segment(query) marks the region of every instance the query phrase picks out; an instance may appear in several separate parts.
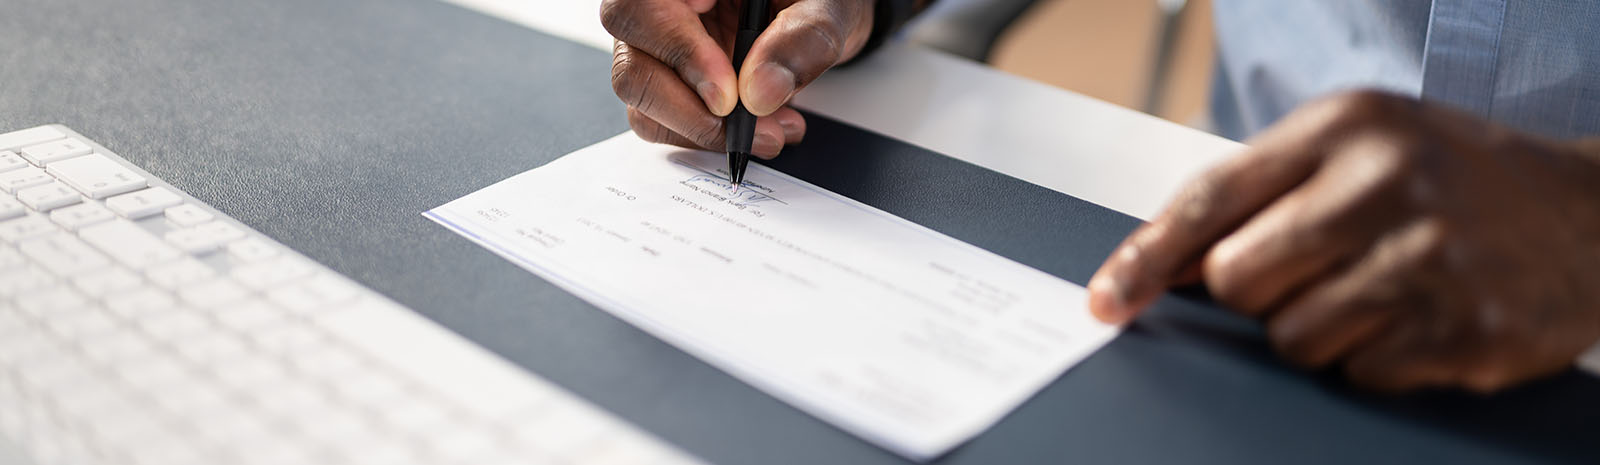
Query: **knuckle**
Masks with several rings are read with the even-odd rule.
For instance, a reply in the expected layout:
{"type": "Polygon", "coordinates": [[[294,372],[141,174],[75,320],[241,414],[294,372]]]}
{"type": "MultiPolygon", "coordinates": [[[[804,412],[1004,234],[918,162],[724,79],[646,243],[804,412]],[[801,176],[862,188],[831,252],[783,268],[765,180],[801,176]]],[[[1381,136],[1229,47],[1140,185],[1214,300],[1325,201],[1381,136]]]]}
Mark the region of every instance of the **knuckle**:
{"type": "Polygon", "coordinates": [[[1313,369],[1322,367],[1326,362],[1319,359],[1309,338],[1281,317],[1271,320],[1267,327],[1267,335],[1270,343],[1276,352],[1291,363],[1304,368],[1313,369]]]}
{"type": "Polygon", "coordinates": [[[1371,389],[1381,389],[1388,384],[1393,375],[1386,370],[1365,364],[1350,364],[1345,367],[1345,377],[1353,384],[1371,389]]]}
{"type": "Polygon", "coordinates": [[[654,56],[669,67],[675,69],[680,69],[688,65],[693,55],[694,49],[692,42],[680,40],[671,40],[658,46],[654,56]]]}
{"type": "MultiPolygon", "coordinates": [[[[837,64],[841,60],[844,54],[844,36],[845,28],[837,20],[827,19],[823,20],[812,20],[797,22],[789,32],[797,44],[803,44],[803,48],[808,50],[810,58],[829,65],[837,64]]],[[[807,73],[802,79],[815,78],[814,74],[824,70],[796,70],[797,73],[807,73]]]]}
{"type": "Polygon", "coordinates": [[[1321,121],[1320,134],[1335,137],[1362,134],[1373,134],[1387,136],[1405,132],[1396,130],[1398,125],[1411,124],[1405,114],[1414,112],[1417,104],[1414,100],[1377,90],[1353,90],[1333,95],[1320,100],[1309,106],[1308,113],[1314,114],[1321,121]]]}
{"type": "Polygon", "coordinates": [[[1243,282],[1247,279],[1241,279],[1236,276],[1235,269],[1228,258],[1212,258],[1213,254],[1208,254],[1203,260],[1204,275],[1206,280],[1206,287],[1213,298],[1227,306],[1248,315],[1258,314],[1262,310],[1249,291],[1250,287],[1243,282]]]}
{"type": "Polygon", "coordinates": [[[650,86],[654,76],[653,72],[638,65],[631,56],[631,51],[617,55],[612,66],[612,85],[615,93],[626,105],[648,112],[650,86]]]}
{"type": "Polygon", "coordinates": [[[653,142],[660,143],[677,143],[678,139],[673,136],[677,135],[669,128],[664,125],[654,123],[649,131],[650,135],[646,138],[653,142]]]}
{"type": "Polygon", "coordinates": [[[1451,227],[1448,221],[1436,216],[1428,216],[1416,221],[1402,232],[1401,243],[1410,257],[1410,265],[1414,272],[1438,267],[1449,263],[1454,249],[1451,237],[1451,227]]]}
{"type": "Polygon", "coordinates": [[[629,125],[633,132],[649,142],[662,142],[658,129],[661,126],[650,121],[642,114],[634,110],[631,110],[627,113],[629,125]]]}
{"type": "Polygon", "coordinates": [[[632,2],[628,0],[606,0],[601,4],[600,11],[600,17],[602,26],[615,37],[624,31],[629,30],[632,26],[630,18],[629,11],[632,2]]]}
{"type": "Polygon", "coordinates": [[[1480,394],[1492,394],[1503,390],[1510,386],[1515,380],[1511,373],[1502,363],[1490,362],[1472,370],[1464,381],[1464,387],[1480,394]]]}
{"type": "Polygon", "coordinates": [[[622,38],[628,36],[638,41],[640,36],[655,38],[648,43],[642,42],[651,55],[675,69],[687,62],[693,51],[692,41],[678,40],[679,23],[681,19],[678,14],[670,9],[640,5],[638,1],[622,0],[606,0],[601,6],[600,16],[602,25],[614,37],[622,38]]]}
{"type": "Polygon", "coordinates": [[[1363,89],[1343,92],[1330,97],[1329,103],[1334,107],[1334,114],[1341,118],[1349,118],[1366,121],[1392,114],[1404,99],[1393,94],[1381,91],[1369,89],[1363,89]]]}
{"type": "Polygon", "coordinates": [[[1393,362],[1378,364],[1368,364],[1354,368],[1346,367],[1346,378],[1356,385],[1371,390],[1388,393],[1397,393],[1415,389],[1422,385],[1418,373],[1428,368],[1415,362],[1393,362]]]}
{"type": "Polygon", "coordinates": [[[630,51],[626,46],[619,43],[615,52],[611,69],[611,81],[614,92],[620,96],[630,92],[636,87],[635,70],[636,66],[630,51]]]}
{"type": "Polygon", "coordinates": [[[713,148],[718,146],[724,144],[721,123],[712,118],[694,125],[692,130],[682,136],[705,148],[713,148]]]}
{"type": "Polygon", "coordinates": [[[1223,180],[1232,171],[1225,166],[1207,172],[1183,188],[1172,207],[1173,218],[1177,224],[1190,225],[1199,223],[1213,216],[1215,212],[1221,209],[1221,205],[1228,196],[1221,195],[1225,187],[1223,180]]]}

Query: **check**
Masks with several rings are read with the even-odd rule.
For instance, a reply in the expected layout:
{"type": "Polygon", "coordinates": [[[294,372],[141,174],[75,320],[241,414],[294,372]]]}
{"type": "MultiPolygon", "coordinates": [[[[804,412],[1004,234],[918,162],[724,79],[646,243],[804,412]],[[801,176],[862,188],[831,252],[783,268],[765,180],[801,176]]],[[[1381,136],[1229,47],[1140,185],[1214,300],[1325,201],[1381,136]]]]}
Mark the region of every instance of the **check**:
{"type": "Polygon", "coordinates": [[[724,155],[649,144],[627,133],[505,180],[425,213],[428,217],[605,310],[779,398],[892,451],[919,460],[933,459],[981,432],[1070,367],[1110,340],[1118,329],[1095,322],[1086,309],[1083,288],[757,164],[751,166],[745,187],[736,189],[727,182],[724,155]]]}

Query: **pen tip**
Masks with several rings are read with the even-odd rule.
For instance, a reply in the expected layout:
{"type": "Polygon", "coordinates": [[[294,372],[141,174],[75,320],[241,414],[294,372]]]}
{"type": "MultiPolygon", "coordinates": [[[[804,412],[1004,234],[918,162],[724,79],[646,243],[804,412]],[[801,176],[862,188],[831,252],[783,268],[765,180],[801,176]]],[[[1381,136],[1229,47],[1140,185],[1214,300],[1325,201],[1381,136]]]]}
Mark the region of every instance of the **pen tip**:
{"type": "Polygon", "coordinates": [[[745,176],[746,169],[748,162],[748,154],[740,152],[731,152],[729,155],[729,166],[730,180],[736,187],[741,185],[745,176]]]}

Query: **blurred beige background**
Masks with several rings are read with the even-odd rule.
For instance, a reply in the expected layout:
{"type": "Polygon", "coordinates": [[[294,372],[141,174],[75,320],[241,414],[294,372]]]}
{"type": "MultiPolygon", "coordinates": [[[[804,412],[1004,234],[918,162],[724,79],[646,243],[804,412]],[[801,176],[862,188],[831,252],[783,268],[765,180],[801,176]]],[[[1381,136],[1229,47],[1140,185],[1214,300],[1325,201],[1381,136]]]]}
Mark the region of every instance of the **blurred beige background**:
{"type": "MultiPolygon", "coordinates": [[[[1002,36],[991,55],[991,64],[1001,70],[1139,110],[1147,109],[1146,89],[1155,65],[1155,52],[1158,42],[1161,14],[1156,0],[1041,0],[1002,36]]],[[[1178,22],[1170,74],[1163,85],[1165,97],[1155,104],[1157,115],[1177,123],[1205,128],[1207,100],[1215,50],[1209,0],[1190,0],[1178,22]]]]}

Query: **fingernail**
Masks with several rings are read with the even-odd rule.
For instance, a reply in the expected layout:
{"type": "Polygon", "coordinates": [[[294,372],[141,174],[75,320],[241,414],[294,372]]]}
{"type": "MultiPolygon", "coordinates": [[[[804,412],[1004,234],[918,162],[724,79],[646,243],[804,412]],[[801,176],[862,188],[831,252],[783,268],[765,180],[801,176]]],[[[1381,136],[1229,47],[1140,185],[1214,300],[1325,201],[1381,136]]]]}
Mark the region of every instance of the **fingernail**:
{"type": "Polygon", "coordinates": [[[777,155],[781,150],[783,145],[783,141],[777,134],[764,131],[758,131],[752,149],[757,155],[766,158],[771,158],[777,155]]]}
{"type": "Polygon", "coordinates": [[[726,102],[726,98],[720,87],[713,82],[709,81],[704,81],[696,86],[697,92],[706,104],[708,109],[714,114],[718,116],[726,116],[731,110],[732,105],[726,102]]]}
{"type": "Polygon", "coordinates": [[[1121,323],[1128,316],[1126,289],[1118,279],[1102,274],[1097,274],[1089,283],[1088,288],[1090,295],[1090,308],[1097,318],[1104,322],[1111,323],[1121,323]]]}
{"type": "Polygon", "coordinates": [[[795,76],[792,71],[776,63],[769,62],[760,65],[753,71],[749,79],[745,81],[742,94],[745,98],[745,107],[755,114],[764,116],[777,110],[791,95],[795,90],[795,76]]]}

